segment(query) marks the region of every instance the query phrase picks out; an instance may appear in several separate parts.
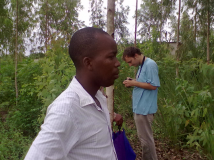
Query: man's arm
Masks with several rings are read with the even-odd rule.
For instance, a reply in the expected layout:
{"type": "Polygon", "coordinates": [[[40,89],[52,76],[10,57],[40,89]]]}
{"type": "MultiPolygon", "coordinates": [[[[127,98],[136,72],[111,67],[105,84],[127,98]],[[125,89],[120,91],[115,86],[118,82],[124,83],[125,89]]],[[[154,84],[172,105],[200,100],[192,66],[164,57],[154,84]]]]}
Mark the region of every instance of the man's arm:
{"type": "Polygon", "coordinates": [[[70,149],[75,145],[78,140],[79,136],[78,130],[77,130],[76,126],[68,114],[60,113],[60,111],[57,113],[50,113],[46,116],[44,124],[41,126],[41,130],[31,146],[25,158],[25,160],[38,160],[53,159],[62,160],[66,159],[66,157],[70,149]]]}
{"type": "Polygon", "coordinates": [[[140,82],[139,82],[135,80],[125,80],[123,83],[125,86],[126,87],[136,86],[137,87],[149,90],[156,90],[157,87],[156,86],[152,86],[150,83],[140,82]]]}

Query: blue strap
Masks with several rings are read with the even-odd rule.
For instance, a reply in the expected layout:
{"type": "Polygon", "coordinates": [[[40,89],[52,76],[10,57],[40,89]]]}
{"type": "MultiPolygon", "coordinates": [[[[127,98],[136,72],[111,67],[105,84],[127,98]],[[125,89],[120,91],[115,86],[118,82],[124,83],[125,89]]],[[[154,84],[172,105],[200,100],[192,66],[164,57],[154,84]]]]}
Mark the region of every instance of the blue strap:
{"type": "Polygon", "coordinates": [[[144,64],[145,59],[145,55],[144,58],[143,58],[141,66],[137,79],[139,78],[142,68],[144,64]]]}

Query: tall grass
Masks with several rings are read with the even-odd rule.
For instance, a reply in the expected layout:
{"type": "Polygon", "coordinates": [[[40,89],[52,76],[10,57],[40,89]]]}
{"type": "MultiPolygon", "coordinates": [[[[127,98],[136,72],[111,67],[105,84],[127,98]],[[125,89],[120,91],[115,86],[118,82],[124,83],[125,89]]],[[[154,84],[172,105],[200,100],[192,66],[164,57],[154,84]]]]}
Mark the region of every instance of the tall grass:
{"type": "Polygon", "coordinates": [[[188,145],[192,147],[196,147],[198,149],[202,148],[212,157],[214,157],[214,146],[213,148],[214,141],[213,132],[214,134],[213,121],[214,108],[213,101],[214,101],[213,96],[214,93],[213,88],[213,81],[212,77],[214,69],[214,65],[206,65],[201,61],[194,59],[180,64],[179,73],[179,78],[175,78],[175,60],[163,59],[164,60],[158,63],[160,71],[159,74],[160,76],[161,86],[159,90],[158,100],[159,108],[156,118],[158,122],[162,129],[164,135],[170,139],[174,144],[179,144],[188,145]]]}

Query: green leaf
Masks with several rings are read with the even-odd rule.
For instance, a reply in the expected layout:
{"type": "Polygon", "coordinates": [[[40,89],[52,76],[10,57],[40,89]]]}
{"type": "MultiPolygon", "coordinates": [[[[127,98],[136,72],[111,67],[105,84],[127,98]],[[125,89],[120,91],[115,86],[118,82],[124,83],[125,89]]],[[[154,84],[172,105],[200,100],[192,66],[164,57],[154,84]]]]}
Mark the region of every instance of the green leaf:
{"type": "Polygon", "coordinates": [[[190,120],[186,120],[185,125],[185,127],[189,124],[190,120]]]}
{"type": "Polygon", "coordinates": [[[204,108],[203,111],[203,116],[204,118],[207,113],[207,108],[204,108]]]}

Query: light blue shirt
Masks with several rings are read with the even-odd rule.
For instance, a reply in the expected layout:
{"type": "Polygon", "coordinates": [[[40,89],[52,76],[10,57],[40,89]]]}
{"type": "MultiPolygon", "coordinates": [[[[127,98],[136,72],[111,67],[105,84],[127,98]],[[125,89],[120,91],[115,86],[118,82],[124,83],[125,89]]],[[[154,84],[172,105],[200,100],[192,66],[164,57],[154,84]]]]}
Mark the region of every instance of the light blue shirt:
{"type": "Polygon", "coordinates": [[[158,67],[155,61],[149,58],[148,57],[145,61],[143,66],[141,72],[140,71],[141,67],[140,65],[136,76],[136,80],[139,82],[149,83],[153,86],[156,86],[157,88],[156,90],[149,90],[137,87],[134,87],[132,96],[133,102],[133,111],[134,113],[144,115],[153,114],[157,112],[157,102],[158,87],[160,87],[160,83],[158,73],[158,67]],[[139,78],[138,77],[139,74],[139,78]]]}

